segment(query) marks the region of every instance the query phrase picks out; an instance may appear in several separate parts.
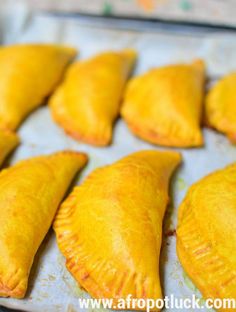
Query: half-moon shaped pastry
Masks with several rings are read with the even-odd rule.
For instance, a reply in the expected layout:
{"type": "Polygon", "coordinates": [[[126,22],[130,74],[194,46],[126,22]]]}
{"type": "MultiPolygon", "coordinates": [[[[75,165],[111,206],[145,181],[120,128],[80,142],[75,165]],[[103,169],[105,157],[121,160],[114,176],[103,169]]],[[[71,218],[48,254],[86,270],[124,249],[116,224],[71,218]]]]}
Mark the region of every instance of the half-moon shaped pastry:
{"type": "Polygon", "coordinates": [[[17,128],[24,118],[33,110],[40,105],[43,101],[53,90],[59,82],[67,65],[76,55],[76,51],[72,48],[54,45],[34,44],[24,45],[17,45],[2,47],[0,49],[0,127],[8,128],[13,130],[17,128]]]}
{"type": "Polygon", "coordinates": [[[17,135],[13,132],[6,130],[0,130],[0,165],[1,165],[6,157],[19,143],[19,139],[17,135]]]}
{"type": "MultiPolygon", "coordinates": [[[[186,196],[179,209],[177,235],[177,250],[180,261],[189,276],[202,293],[205,298],[221,299],[226,298],[232,298],[236,301],[236,236],[235,232],[236,216],[236,163],[221,170],[215,172],[202,179],[191,187],[186,196]]],[[[233,309],[227,309],[227,311],[236,311],[233,309]]]]}
{"type": "Polygon", "coordinates": [[[36,157],[26,160],[21,161],[9,169],[3,170],[0,174],[0,256],[0,296],[8,296],[18,298],[24,297],[27,287],[28,279],[31,267],[36,253],[41,243],[50,227],[57,209],[68,187],[77,171],[85,165],[87,158],[85,154],[71,151],[65,151],[46,156],[36,157]]]}
{"type": "Polygon", "coordinates": [[[197,60],[190,65],[172,65],[159,68],[153,69],[142,75],[131,80],[128,84],[123,105],[121,110],[121,114],[127,123],[132,132],[141,138],[151,143],[159,145],[178,147],[188,147],[199,146],[203,144],[203,140],[200,127],[205,74],[204,71],[204,64],[201,60],[197,60]]]}
{"type": "Polygon", "coordinates": [[[75,138],[86,143],[99,146],[104,146],[109,144],[112,138],[112,126],[119,113],[120,102],[125,84],[133,68],[136,58],[136,53],[132,50],[124,50],[120,52],[109,52],[100,54],[90,59],[72,64],[66,76],[66,78],[52,97],[50,101],[50,105],[53,117],[57,123],[61,125],[65,131],[75,138]]]}
{"type": "Polygon", "coordinates": [[[236,82],[236,73],[231,73],[218,82],[209,92],[206,99],[205,110],[205,121],[208,126],[212,127],[221,132],[227,135],[230,140],[234,143],[236,143],[236,94],[235,90],[236,82]]]}
{"type": "Polygon", "coordinates": [[[66,259],[66,266],[81,286],[87,290],[94,298],[114,298],[113,308],[118,309],[116,299],[121,298],[126,298],[129,293],[134,298],[150,298],[157,299],[162,297],[159,274],[159,256],[162,239],[162,221],[168,201],[168,185],[171,174],[181,160],[180,154],[176,152],[142,151],[128,156],[111,165],[100,168],[92,172],[81,186],[75,188],[71,194],[61,206],[55,219],[54,226],[59,247],[66,259]]]}

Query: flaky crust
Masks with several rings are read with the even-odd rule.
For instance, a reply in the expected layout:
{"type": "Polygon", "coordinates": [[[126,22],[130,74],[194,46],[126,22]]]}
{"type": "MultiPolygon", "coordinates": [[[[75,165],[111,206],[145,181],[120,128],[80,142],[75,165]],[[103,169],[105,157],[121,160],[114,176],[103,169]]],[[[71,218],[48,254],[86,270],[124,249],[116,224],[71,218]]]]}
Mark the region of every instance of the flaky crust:
{"type": "Polygon", "coordinates": [[[59,204],[62,199],[76,172],[85,165],[87,159],[86,154],[68,151],[64,151],[47,156],[36,157],[21,161],[15,165],[7,169],[3,170],[0,174],[0,208],[1,212],[0,225],[1,230],[0,235],[0,296],[9,297],[20,298],[24,297],[27,287],[29,274],[34,257],[51,224],[59,204]]]}
{"type": "Polygon", "coordinates": [[[132,50],[124,50],[120,52],[106,52],[98,55],[90,59],[72,64],[64,81],[55,92],[50,101],[50,105],[53,118],[58,124],[62,126],[65,131],[76,139],[92,145],[101,146],[108,145],[112,139],[112,130],[113,124],[119,113],[119,108],[123,90],[126,82],[134,65],[136,58],[136,53],[132,50]]]}
{"type": "Polygon", "coordinates": [[[72,48],[57,45],[35,44],[21,44],[17,45],[0,47],[0,127],[4,127],[13,130],[15,130],[29,113],[43,103],[44,99],[52,92],[61,79],[65,69],[68,64],[76,55],[76,51],[72,48]]]}
{"type": "Polygon", "coordinates": [[[190,65],[171,65],[159,68],[153,69],[142,75],[134,78],[129,82],[125,93],[124,102],[121,109],[121,114],[132,132],[139,137],[151,143],[164,146],[183,147],[188,147],[201,146],[203,142],[200,126],[202,110],[202,102],[204,90],[204,82],[205,78],[204,65],[201,60],[197,60],[190,65]]]}
{"type": "MultiPolygon", "coordinates": [[[[205,298],[221,299],[228,298],[236,299],[236,258],[235,254],[236,240],[235,230],[236,214],[236,193],[235,189],[236,179],[236,163],[221,170],[215,172],[202,179],[191,187],[186,196],[179,209],[177,236],[177,252],[184,269],[202,293],[205,298]]],[[[234,309],[227,309],[227,311],[234,311],[234,309]]],[[[226,311],[223,308],[219,311],[226,311]]]]}
{"type": "Polygon", "coordinates": [[[181,158],[179,154],[175,152],[142,151],[132,154],[109,166],[97,169],[91,173],[82,185],[77,187],[73,191],[61,206],[55,219],[54,226],[59,247],[66,259],[66,266],[81,286],[87,290],[94,298],[113,298],[113,308],[118,310],[117,299],[124,298],[129,294],[134,298],[148,298],[157,299],[162,297],[159,274],[159,256],[162,238],[162,221],[168,200],[168,182],[172,172],[179,163],[181,158]]]}
{"type": "Polygon", "coordinates": [[[235,72],[228,75],[222,79],[211,89],[207,95],[206,99],[204,116],[204,120],[206,125],[215,129],[227,135],[227,136],[232,143],[236,144],[236,94],[235,90],[236,80],[236,74],[235,72]]]}

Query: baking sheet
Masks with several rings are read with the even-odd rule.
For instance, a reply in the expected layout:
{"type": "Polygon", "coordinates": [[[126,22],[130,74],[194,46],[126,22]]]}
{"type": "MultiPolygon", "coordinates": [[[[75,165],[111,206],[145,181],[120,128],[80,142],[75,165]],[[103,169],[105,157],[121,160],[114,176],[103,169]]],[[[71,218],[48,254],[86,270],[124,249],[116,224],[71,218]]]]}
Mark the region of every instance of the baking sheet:
{"type": "MultiPolygon", "coordinates": [[[[212,81],[236,68],[236,59],[234,55],[236,48],[236,36],[232,34],[220,33],[181,35],[173,35],[169,33],[154,33],[116,30],[109,30],[108,27],[97,28],[81,25],[78,20],[58,19],[48,16],[36,15],[31,18],[14,41],[21,42],[51,42],[70,44],[80,49],[79,59],[84,59],[104,50],[131,47],[136,48],[140,56],[134,75],[142,73],[152,67],[177,62],[187,62],[197,57],[203,57],[207,64],[209,76],[212,81]]],[[[128,154],[143,149],[161,149],[135,138],[128,130],[123,121],[119,120],[115,126],[113,144],[106,148],[96,148],[77,142],[65,134],[52,120],[48,108],[43,106],[31,114],[19,130],[22,143],[11,158],[10,163],[32,156],[49,153],[63,149],[69,149],[88,152],[90,159],[89,164],[79,177],[77,183],[81,183],[86,175],[94,168],[111,163],[128,154]]],[[[25,299],[20,300],[5,298],[0,298],[0,305],[31,312],[46,311],[54,312],[82,311],[78,305],[78,297],[89,297],[86,293],[79,288],[64,266],[64,259],[57,247],[54,234],[51,229],[36,256],[29,281],[29,288],[25,299]]],[[[177,208],[190,185],[210,172],[223,167],[236,159],[236,148],[229,143],[225,137],[205,128],[204,133],[206,143],[204,148],[184,150],[180,149],[183,155],[183,164],[174,177],[172,183],[171,191],[172,203],[167,211],[165,221],[164,234],[175,228],[177,208]]],[[[184,273],[177,259],[175,248],[176,240],[175,236],[164,235],[160,264],[164,294],[168,295],[173,294],[182,298],[190,296],[194,293],[201,298],[200,294],[184,273]]]]}

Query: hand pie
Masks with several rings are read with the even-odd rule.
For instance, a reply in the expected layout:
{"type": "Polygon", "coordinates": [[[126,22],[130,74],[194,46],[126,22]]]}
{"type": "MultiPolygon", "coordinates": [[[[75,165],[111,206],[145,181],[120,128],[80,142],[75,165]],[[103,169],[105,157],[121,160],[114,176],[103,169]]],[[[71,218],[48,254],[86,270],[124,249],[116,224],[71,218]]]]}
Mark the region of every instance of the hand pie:
{"type": "Polygon", "coordinates": [[[118,116],[121,97],[123,89],[136,60],[136,53],[132,50],[124,50],[120,52],[111,52],[103,53],[91,59],[73,64],[71,66],[65,80],[52,97],[50,104],[52,114],[56,122],[62,126],[64,130],[77,139],[90,144],[100,146],[108,145],[112,138],[112,126],[114,121],[118,116]]]}
{"type": "MultiPolygon", "coordinates": [[[[231,298],[236,299],[236,236],[235,232],[236,216],[236,163],[221,170],[217,171],[209,175],[193,185],[190,189],[179,209],[177,236],[177,250],[180,261],[190,277],[202,293],[205,298],[217,298],[221,299],[226,298],[231,298]]],[[[227,311],[236,311],[233,309],[227,309],[227,311]]]]}
{"type": "MultiPolygon", "coordinates": [[[[180,161],[181,155],[175,152],[142,151],[130,155],[111,165],[97,169],[89,176],[81,186],[75,188],[71,195],[67,198],[60,208],[54,223],[54,227],[60,249],[66,258],[66,265],[68,269],[79,283],[83,287],[95,298],[126,298],[129,293],[134,298],[150,298],[157,299],[162,297],[159,276],[159,256],[162,239],[162,221],[168,201],[168,185],[171,174],[180,161]]],[[[115,300],[113,308],[118,308],[115,300]]]]}
{"type": "Polygon", "coordinates": [[[221,132],[225,133],[232,142],[236,143],[236,94],[235,90],[236,82],[236,73],[232,73],[218,82],[207,95],[205,109],[205,120],[206,124],[216,129],[221,132]]]}
{"type": "Polygon", "coordinates": [[[0,49],[0,127],[8,128],[13,130],[17,128],[24,118],[33,110],[40,105],[43,101],[53,90],[60,80],[67,64],[75,57],[76,53],[74,49],[66,47],[53,45],[36,45],[17,45],[2,47],[0,49]]]}
{"type": "Polygon", "coordinates": [[[3,162],[7,155],[19,144],[19,140],[18,136],[14,133],[10,131],[6,130],[0,130],[0,164],[1,166],[3,162]]]}
{"type": "Polygon", "coordinates": [[[0,296],[8,296],[18,298],[24,297],[27,288],[28,278],[34,257],[52,222],[57,208],[74,176],[77,171],[85,165],[87,158],[85,154],[69,151],[64,151],[48,156],[37,157],[21,161],[14,166],[0,172],[0,212],[1,216],[0,221],[0,296]]]}
{"type": "Polygon", "coordinates": [[[184,147],[199,146],[203,144],[203,140],[200,128],[200,123],[202,111],[202,104],[205,74],[204,69],[204,63],[198,60],[189,65],[172,65],[159,68],[153,69],[141,76],[132,79],[128,85],[125,94],[124,103],[121,110],[121,114],[126,121],[132,132],[141,138],[149,142],[159,145],[178,147],[184,147]]]}

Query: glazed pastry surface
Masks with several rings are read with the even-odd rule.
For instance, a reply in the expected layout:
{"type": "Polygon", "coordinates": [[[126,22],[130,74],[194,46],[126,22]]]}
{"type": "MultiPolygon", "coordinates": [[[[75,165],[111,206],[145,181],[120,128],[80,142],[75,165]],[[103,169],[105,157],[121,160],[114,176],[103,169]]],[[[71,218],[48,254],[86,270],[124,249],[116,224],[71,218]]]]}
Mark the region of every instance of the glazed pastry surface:
{"type": "Polygon", "coordinates": [[[168,185],[171,174],[181,160],[180,154],[175,152],[141,151],[130,155],[110,165],[94,170],[79,187],[75,187],[73,191],[61,206],[55,219],[54,226],[59,247],[66,259],[66,266],[80,285],[88,291],[94,298],[114,298],[113,308],[117,309],[116,302],[117,298],[126,298],[129,293],[134,298],[150,298],[157,299],[162,297],[159,273],[159,257],[162,240],[162,221],[168,201],[168,185]]]}
{"type": "Polygon", "coordinates": [[[40,105],[41,105],[44,100],[53,90],[59,82],[62,77],[65,67],[76,55],[76,51],[72,48],[54,45],[34,44],[17,45],[1,47],[0,50],[0,73],[1,77],[0,82],[0,127],[15,130],[29,113],[40,105]]]}
{"type": "Polygon", "coordinates": [[[72,64],[69,70],[65,80],[59,87],[50,100],[50,105],[53,117],[57,123],[63,127],[65,131],[78,140],[89,144],[101,146],[108,145],[112,139],[112,130],[113,124],[119,113],[120,102],[125,84],[133,68],[136,58],[136,52],[132,50],[124,50],[120,52],[108,52],[100,54],[90,59],[72,64]]]}
{"type": "Polygon", "coordinates": [[[0,130],[0,167],[7,156],[19,143],[19,139],[17,135],[13,132],[6,130],[0,130]]]}
{"type": "Polygon", "coordinates": [[[62,199],[76,172],[86,164],[86,154],[68,151],[63,151],[47,156],[36,157],[21,161],[9,168],[4,170],[0,173],[0,236],[0,296],[20,298],[24,297],[27,287],[30,270],[36,253],[41,243],[48,231],[50,227],[57,209],[62,199]]]}
{"type": "Polygon", "coordinates": [[[220,80],[209,92],[206,99],[205,110],[205,121],[208,126],[212,127],[221,132],[227,135],[228,138],[234,143],[236,143],[236,94],[235,90],[236,82],[236,73],[232,73],[220,80]]]}
{"type": "Polygon", "coordinates": [[[189,65],[182,64],[178,65],[171,65],[159,68],[153,69],[142,75],[134,78],[129,82],[125,93],[124,102],[121,110],[121,114],[127,123],[131,131],[139,137],[151,143],[159,145],[178,147],[184,147],[199,146],[203,144],[203,140],[200,127],[202,111],[202,104],[204,87],[205,73],[204,63],[200,60],[197,60],[189,65]]]}
{"type": "MultiPolygon", "coordinates": [[[[221,170],[215,172],[205,177],[191,187],[186,196],[179,209],[177,236],[177,250],[180,261],[184,269],[192,280],[203,294],[204,298],[220,298],[218,299],[231,298],[236,299],[236,256],[235,252],[236,244],[235,226],[236,222],[236,192],[235,188],[236,182],[236,163],[221,170]]],[[[229,309],[226,311],[234,311],[234,309],[229,309]]]]}

